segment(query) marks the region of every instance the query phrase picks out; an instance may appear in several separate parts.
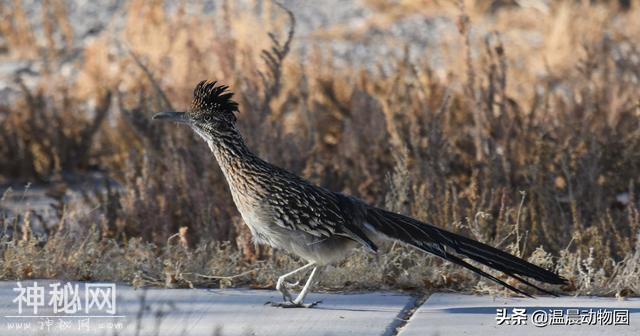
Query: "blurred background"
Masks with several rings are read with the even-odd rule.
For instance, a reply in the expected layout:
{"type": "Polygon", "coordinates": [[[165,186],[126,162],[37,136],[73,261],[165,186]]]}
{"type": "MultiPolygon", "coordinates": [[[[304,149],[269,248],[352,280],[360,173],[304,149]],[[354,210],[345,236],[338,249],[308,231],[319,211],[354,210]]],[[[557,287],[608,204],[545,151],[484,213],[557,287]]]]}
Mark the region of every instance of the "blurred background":
{"type": "MultiPolygon", "coordinates": [[[[635,189],[640,180],[640,5],[633,1],[535,0],[422,1],[418,0],[240,1],[144,1],[140,0],[86,1],[0,1],[0,258],[0,279],[55,277],[123,281],[139,285],[178,287],[273,286],[273,275],[300,262],[283,253],[254,245],[231,199],[223,177],[206,145],[188,129],[150,123],[153,113],[168,109],[187,110],[195,83],[208,78],[229,85],[240,105],[239,127],[250,147],[261,157],[325,187],[478,239],[554,270],[571,281],[565,292],[625,296],[640,292],[640,214],[635,189]]],[[[446,288],[463,291],[492,292],[499,290],[463,270],[403,247],[390,244],[379,258],[362,252],[330,271],[321,284],[326,289],[392,288],[428,291],[446,288]]]]}

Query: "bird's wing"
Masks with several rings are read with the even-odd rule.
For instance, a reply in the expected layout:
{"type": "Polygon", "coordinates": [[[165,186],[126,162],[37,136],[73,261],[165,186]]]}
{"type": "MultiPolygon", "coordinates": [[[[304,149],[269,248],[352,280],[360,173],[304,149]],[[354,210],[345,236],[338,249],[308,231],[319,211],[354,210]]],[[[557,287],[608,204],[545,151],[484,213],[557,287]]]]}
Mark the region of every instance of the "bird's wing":
{"type": "Polygon", "coordinates": [[[377,251],[377,247],[367,236],[363,231],[363,225],[359,223],[363,217],[361,202],[355,199],[314,185],[294,175],[287,173],[286,178],[279,181],[296,181],[293,183],[276,181],[269,187],[275,189],[272,194],[285,195],[285,197],[274,197],[269,200],[274,204],[273,209],[276,224],[288,229],[302,231],[318,237],[330,237],[336,235],[342,236],[358,242],[373,252],[377,251]]]}
{"type": "Polygon", "coordinates": [[[468,258],[499,271],[541,291],[553,295],[554,294],[540,288],[526,280],[523,276],[530,277],[536,280],[552,284],[566,284],[566,280],[554,273],[498,249],[471,239],[419,221],[412,218],[374,207],[369,207],[365,214],[365,220],[376,231],[390,238],[404,242],[426,252],[431,253],[468,269],[501,285],[515,292],[528,296],[529,294],[508,284],[492,275],[465,261],[460,256],[468,258]]]}

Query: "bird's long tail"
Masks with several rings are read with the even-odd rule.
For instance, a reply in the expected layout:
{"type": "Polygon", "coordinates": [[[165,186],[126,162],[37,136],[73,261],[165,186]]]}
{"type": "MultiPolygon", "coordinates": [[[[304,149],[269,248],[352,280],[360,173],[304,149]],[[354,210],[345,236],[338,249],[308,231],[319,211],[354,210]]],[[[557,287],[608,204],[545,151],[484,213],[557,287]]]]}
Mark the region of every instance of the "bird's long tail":
{"type": "Polygon", "coordinates": [[[444,259],[464,267],[505,287],[515,292],[531,297],[529,293],[512,286],[462,259],[465,257],[504,273],[525,284],[551,295],[556,295],[535,285],[522,277],[529,277],[542,282],[552,284],[566,284],[566,280],[555,273],[544,269],[503,251],[460,235],[436,227],[399,214],[376,208],[369,208],[366,213],[366,221],[378,232],[390,238],[402,241],[426,252],[432,253],[444,259]]]}

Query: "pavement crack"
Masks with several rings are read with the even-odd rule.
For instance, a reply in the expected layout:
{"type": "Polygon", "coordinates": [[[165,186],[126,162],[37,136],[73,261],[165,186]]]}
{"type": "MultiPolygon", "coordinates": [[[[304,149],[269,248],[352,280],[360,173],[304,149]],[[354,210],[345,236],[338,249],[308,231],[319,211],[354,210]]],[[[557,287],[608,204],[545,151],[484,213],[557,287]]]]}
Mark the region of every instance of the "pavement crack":
{"type": "Polygon", "coordinates": [[[428,298],[430,294],[424,294],[419,296],[412,296],[408,303],[405,306],[398,314],[391,323],[385,330],[383,334],[385,336],[394,336],[398,335],[403,328],[408,324],[410,320],[418,309],[428,298]]]}

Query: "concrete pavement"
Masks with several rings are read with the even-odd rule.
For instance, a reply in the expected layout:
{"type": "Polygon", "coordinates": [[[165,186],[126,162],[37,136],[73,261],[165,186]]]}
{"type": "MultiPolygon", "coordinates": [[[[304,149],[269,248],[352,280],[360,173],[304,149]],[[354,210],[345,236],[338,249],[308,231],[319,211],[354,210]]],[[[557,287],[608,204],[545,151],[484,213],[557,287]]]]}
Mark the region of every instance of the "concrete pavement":
{"type": "Polygon", "coordinates": [[[399,336],[456,335],[516,335],[520,336],[537,335],[561,335],[565,336],[576,335],[582,336],[595,335],[623,335],[636,336],[640,335],[640,298],[634,298],[622,301],[611,298],[587,297],[563,297],[559,298],[539,297],[534,299],[526,298],[510,298],[437,293],[430,296],[426,302],[413,314],[409,322],[400,332],[399,336]],[[628,319],[628,326],[624,321],[626,315],[628,319]]]}
{"type": "Polygon", "coordinates": [[[314,309],[285,309],[272,307],[265,302],[282,300],[276,291],[237,289],[136,289],[122,284],[69,282],[61,280],[29,280],[0,282],[0,335],[220,335],[399,335],[404,336],[421,335],[553,335],[557,334],[582,336],[608,334],[623,335],[640,335],[640,298],[621,301],[611,298],[594,298],[578,297],[524,299],[435,293],[418,307],[417,298],[408,294],[382,292],[355,294],[334,294],[314,293],[308,297],[309,301],[323,301],[314,309]],[[547,326],[534,326],[541,323],[539,311],[547,311],[547,326]],[[562,311],[564,325],[551,325],[550,321],[560,324],[559,316],[554,316],[554,311],[562,311]],[[586,317],[571,316],[574,322],[569,323],[569,315],[576,314],[586,317]],[[591,314],[594,318],[592,326],[588,318],[591,314]],[[581,326],[574,323],[582,317],[581,326]],[[536,320],[534,324],[533,316],[537,311],[536,320]],[[626,325],[624,319],[625,311],[627,315],[626,325]]]}

